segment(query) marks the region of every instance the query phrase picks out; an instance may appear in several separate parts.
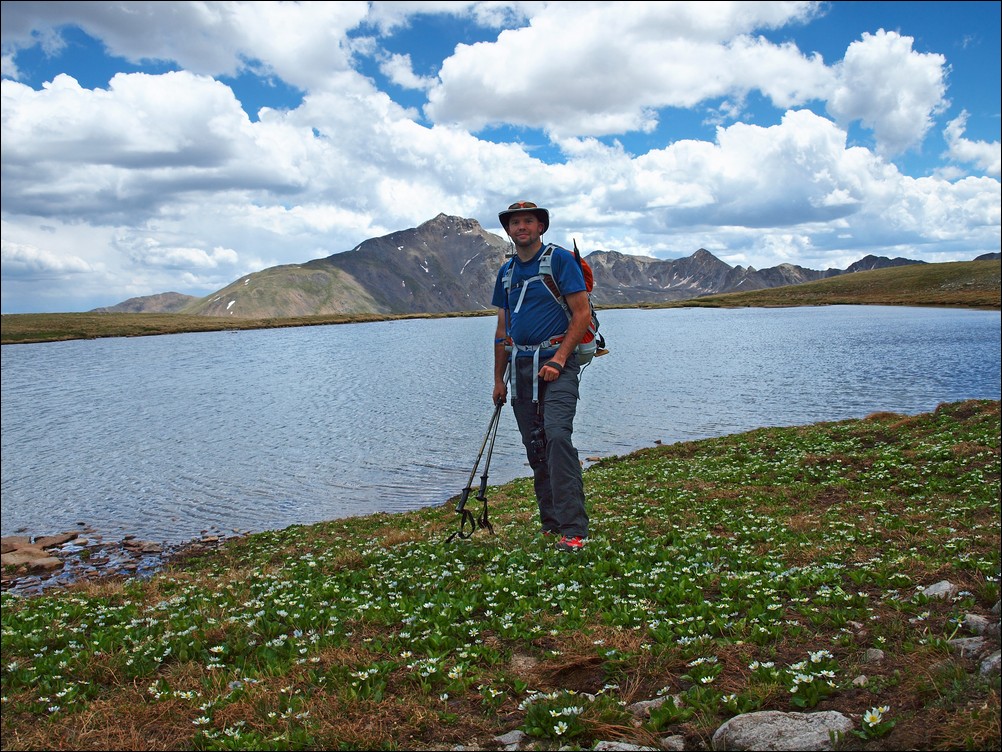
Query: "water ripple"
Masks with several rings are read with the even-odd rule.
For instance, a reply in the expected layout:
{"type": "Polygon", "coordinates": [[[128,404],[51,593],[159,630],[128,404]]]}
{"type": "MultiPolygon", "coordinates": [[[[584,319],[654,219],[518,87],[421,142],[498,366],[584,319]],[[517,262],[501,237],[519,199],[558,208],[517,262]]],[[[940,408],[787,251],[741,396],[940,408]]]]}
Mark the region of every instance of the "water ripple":
{"type": "MultiPolygon", "coordinates": [[[[2,346],[2,532],[57,533],[84,521],[109,536],[130,534],[177,543],[213,529],[261,530],[379,511],[397,512],[445,502],[464,487],[491,415],[493,317],[426,320],[25,345],[2,346]]],[[[623,454],[654,444],[710,437],[762,427],[861,417],[878,409],[917,414],[944,402],[972,398],[1000,399],[1000,313],[873,307],[831,307],[798,309],[603,311],[600,318],[612,352],[584,371],[575,440],[582,459],[623,454]]],[[[505,409],[491,466],[491,485],[529,474],[511,412],[505,409]]]]}

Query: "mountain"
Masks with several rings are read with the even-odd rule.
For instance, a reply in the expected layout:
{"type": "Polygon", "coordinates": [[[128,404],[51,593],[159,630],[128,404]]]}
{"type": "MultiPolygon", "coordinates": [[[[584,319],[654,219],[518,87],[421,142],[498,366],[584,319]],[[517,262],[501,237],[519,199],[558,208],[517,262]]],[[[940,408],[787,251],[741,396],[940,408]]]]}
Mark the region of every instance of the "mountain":
{"type": "Polygon", "coordinates": [[[848,273],[860,271],[868,271],[876,269],[892,267],[909,265],[923,262],[906,259],[899,257],[892,259],[885,257],[880,257],[869,255],[849,266],[845,271],[848,273]]]}
{"type": "Polygon", "coordinates": [[[243,277],[225,288],[186,307],[182,312],[203,315],[251,317],[282,317],[342,313],[439,313],[490,309],[495,276],[506,255],[508,244],[497,236],[484,230],[477,221],[441,214],[418,227],[365,241],[352,250],[302,264],[278,266],[243,277]]]}
{"type": "MultiPolygon", "coordinates": [[[[352,250],[299,264],[276,266],[245,276],[203,299],[170,293],[134,299],[100,311],[172,311],[195,315],[252,318],[277,318],[348,313],[402,314],[467,312],[490,309],[496,273],[510,250],[508,241],[482,228],[476,220],[441,214],[419,226],[365,241],[352,250]]],[[[671,260],[625,254],[610,250],[597,250],[586,256],[595,276],[594,303],[608,306],[679,301],[717,293],[756,290],[807,282],[853,272],[925,262],[868,255],[845,270],[817,271],[786,263],[759,271],[751,267],[732,267],[702,248],[687,257],[671,260]]]]}
{"type": "Polygon", "coordinates": [[[91,312],[100,313],[169,313],[177,312],[200,299],[196,297],[175,292],[167,292],[148,296],[134,297],[113,306],[96,308],[91,312]]]}
{"type": "Polygon", "coordinates": [[[691,256],[674,260],[666,260],[622,254],[614,251],[597,251],[587,255],[587,259],[595,274],[595,289],[592,295],[596,305],[651,303],[684,300],[715,293],[753,290],[811,281],[840,273],[836,271],[818,272],[787,264],[760,271],[750,267],[732,267],[718,259],[705,249],[700,249],[691,256]]]}

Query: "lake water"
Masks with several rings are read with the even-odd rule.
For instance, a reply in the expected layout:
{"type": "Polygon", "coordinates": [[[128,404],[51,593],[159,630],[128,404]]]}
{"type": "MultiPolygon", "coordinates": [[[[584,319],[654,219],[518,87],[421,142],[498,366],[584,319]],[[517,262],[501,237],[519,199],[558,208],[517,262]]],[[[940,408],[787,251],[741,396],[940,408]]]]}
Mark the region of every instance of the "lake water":
{"type": "MultiPolygon", "coordinates": [[[[465,487],[493,410],[490,400],[494,317],[488,316],[2,346],[2,534],[50,534],[88,524],[109,539],[130,534],[155,541],[182,542],[207,532],[257,531],[381,511],[396,512],[443,503],[465,487]]],[[[820,308],[613,310],[599,312],[611,352],[584,370],[575,441],[583,460],[626,453],[651,445],[723,435],[759,428],[855,418],[882,410],[916,415],[942,403],[972,398],[1000,399],[1000,312],[914,308],[837,306],[820,308]]],[[[529,473],[510,408],[504,409],[488,481],[493,486],[529,473]]]]}

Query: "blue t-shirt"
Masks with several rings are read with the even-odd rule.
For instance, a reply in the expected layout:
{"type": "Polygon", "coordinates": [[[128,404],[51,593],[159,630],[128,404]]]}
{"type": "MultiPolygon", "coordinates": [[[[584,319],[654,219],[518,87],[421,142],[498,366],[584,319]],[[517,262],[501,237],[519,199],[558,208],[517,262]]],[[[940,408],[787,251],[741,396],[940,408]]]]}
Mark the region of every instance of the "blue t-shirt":
{"type": "MultiPolygon", "coordinates": [[[[567,315],[548,290],[542,280],[533,281],[528,286],[519,311],[515,312],[524,282],[539,274],[539,261],[545,246],[529,262],[524,263],[516,256],[502,266],[497,276],[492,300],[492,304],[499,308],[508,308],[508,333],[516,344],[534,345],[566,332],[568,325],[567,315]],[[504,286],[504,277],[509,263],[514,265],[511,288],[506,307],[506,292],[504,286]]],[[[562,296],[586,290],[584,276],[572,252],[558,247],[551,254],[551,273],[562,296]]]]}

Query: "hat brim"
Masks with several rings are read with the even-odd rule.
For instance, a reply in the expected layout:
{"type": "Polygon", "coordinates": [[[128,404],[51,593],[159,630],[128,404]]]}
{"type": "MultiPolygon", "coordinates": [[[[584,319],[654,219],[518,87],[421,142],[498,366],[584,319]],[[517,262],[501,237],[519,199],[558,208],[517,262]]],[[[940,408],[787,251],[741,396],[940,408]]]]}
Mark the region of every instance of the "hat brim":
{"type": "Polygon", "coordinates": [[[549,213],[545,208],[537,207],[535,208],[520,208],[512,210],[507,210],[500,212],[498,216],[501,224],[507,233],[509,220],[511,216],[519,213],[532,213],[540,222],[543,226],[543,233],[547,232],[549,225],[549,213]]]}

